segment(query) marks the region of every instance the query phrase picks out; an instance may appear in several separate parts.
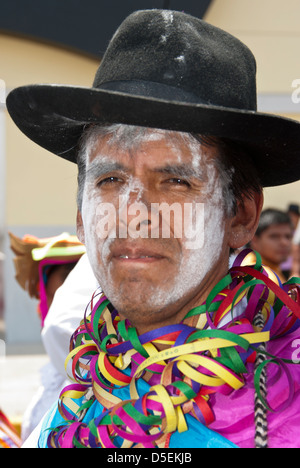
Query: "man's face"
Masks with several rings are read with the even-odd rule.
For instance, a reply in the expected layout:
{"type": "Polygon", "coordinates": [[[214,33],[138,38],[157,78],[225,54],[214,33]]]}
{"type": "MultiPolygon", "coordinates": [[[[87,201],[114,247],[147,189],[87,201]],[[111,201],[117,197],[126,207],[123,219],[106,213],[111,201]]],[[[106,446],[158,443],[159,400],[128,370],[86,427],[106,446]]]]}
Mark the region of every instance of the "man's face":
{"type": "Polygon", "coordinates": [[[293,232],[291,226],[288,224],[275,224],[270,226],[266,229],[258,236],[254,236],[252,243],[253,249],[257,250],[262,256],[265,260],[273,264],[278,265],[287,260],[288,257],[291,253],[293,232]]]}
{"type": "Polygon", "coordinates": [[[188,141],[175,131],[168,138],[165,131],[149,131],[132,146],[118,144],[116,137],[106,136],[99,137],[88,157],[82,209],[84,240],[93,270],[103,290],[122,316],[127,318],[138,327],[152,328],[157,323],[166,324],[175,320],[180,321],[188,310],[226,273],[228,257],[222,255],[225,228],[222,189],[218,173],[215,167],[216,149],[204,147],[195,140],[188,141]]]}

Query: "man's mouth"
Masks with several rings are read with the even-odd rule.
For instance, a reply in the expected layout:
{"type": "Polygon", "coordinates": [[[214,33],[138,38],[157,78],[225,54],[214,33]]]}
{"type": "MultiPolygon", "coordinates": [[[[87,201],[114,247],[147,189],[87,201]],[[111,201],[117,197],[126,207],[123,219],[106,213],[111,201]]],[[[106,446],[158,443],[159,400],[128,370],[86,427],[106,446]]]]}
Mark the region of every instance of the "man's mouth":
{"type": "Polygon", "coordinates": [[[112,259],[121,262],[128,263],[133,262],[139,263],[147,262],[145,263],[155,262],[159,261],[165,258],[161,253],[157,251],[148,247],[121,246],[112,248],[112,259]]]}
{"type": "Polygon", "coordinates": [[[146,255],[141,255],[138,257],[131,256],[127,255],[120,255],[119,258],[129,259],[142,258],[155,258],[154,256],[146,255]]]}
{"type": "Polygon", "coordinates": [[[118,261],[129,262],[127,263],[132,262],[138,263],[146,262],[148,263],[158,261],[163,259],[163,257],[162,256],[152,255],[127,255],[123,254],[125,255],[114,256],[113,258],[118,261]]]}

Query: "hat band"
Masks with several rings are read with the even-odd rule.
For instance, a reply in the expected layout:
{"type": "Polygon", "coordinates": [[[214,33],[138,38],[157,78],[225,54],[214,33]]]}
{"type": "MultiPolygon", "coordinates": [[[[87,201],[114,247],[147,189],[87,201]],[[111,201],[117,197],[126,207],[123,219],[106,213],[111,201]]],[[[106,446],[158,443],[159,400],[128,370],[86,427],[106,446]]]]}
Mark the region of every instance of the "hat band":
{"type": "Polygon", "coordinates": [[[165,84],[156,82],[140,80],[122,80],[118,81],[113,81],[101,83],[97,88],[100,89],[119,92],[137,96],[159,99],[166,101],[180,102],[184,102],[193,104],[212,105],[212,104],[205,100],[201,99],[193,93],[165,84]]]}

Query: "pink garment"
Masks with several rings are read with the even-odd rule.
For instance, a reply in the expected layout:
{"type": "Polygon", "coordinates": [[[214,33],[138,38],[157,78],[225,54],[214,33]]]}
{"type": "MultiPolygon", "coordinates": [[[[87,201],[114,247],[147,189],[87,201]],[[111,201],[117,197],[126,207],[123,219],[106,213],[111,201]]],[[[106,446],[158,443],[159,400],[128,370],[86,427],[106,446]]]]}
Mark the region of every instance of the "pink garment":
{"type": "MultiPolygon", "coordinates": [[[[210,425],[210,429],[214,430],[242,448],[254,448],[255,427],[254,420],[254,401],[255,397],[254,382],[254,364],[247,364],[248,373],[245,386],[227,396],[220,394],[211,397],[211,405],[215,414],[215,421],[210,425]]],[[[287,408],[280,411],[268,412],[268,448],[300,448],[300,364],[286,364],[293,381],[293,398],[287,408]]],[[[290,397],[290,386],[285,372],[275,364],[268,364],[267,377],[267,400],[270,407],[275,410],[288,401],[290,397]]],[[[292,333],[268,343],[267,351],[274,356],[290,360],[299,359],[300,353],[300,330],[296,330],[292,333]]]]}

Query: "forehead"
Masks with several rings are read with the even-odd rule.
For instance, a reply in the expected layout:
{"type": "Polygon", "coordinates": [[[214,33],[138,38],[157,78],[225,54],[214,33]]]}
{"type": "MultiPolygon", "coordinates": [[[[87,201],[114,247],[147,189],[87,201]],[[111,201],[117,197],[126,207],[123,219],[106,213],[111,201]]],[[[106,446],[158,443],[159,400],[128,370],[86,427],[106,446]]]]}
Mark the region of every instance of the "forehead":
{"type": "Polygon", "coordinates": [[[264,234],[267,236],[275,234],[281,235],[279,234],[285,234],[292,235],[293,230],[291,225],[287,223],[281,223],[279,224],[273,224],[268,227],[262,234],[266,233],[264,234]]]}
{"type": "Polygon", "coordinates": [[[89,149],[87,153],[89,163],[93,162],[95,159],[102,160],[107,158],[123,162],[126,161],[130,164],[135,163],[142,163],[149,166],[177,163],[188,164],[196,169],[200,166],[204,167],[208,163],[215,160],[218,156],[217,147],[204,145],[194,137],[187,133],[121,125],[111,127],[111,130],[95,132],[90,138],[89,149]]]}

